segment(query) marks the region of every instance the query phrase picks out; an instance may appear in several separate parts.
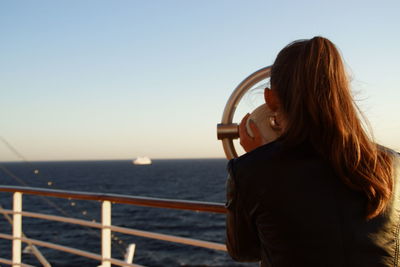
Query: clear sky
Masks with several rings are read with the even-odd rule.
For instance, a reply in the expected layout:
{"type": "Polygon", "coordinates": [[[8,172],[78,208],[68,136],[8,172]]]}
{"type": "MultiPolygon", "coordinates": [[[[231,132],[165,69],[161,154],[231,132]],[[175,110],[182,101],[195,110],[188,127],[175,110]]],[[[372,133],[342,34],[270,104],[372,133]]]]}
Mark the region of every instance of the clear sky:
{"type": "MultiPolygon", "coordinates": [[[[396,149],[400,149],[399,89],[400,81],[400,1],[342,1],[284,1],[186,0],[110,1],[92,0],[24,1],[0,1],[0,134],[28,160],[128,159],[145,155],[155,158],[185,158],[224,157],[222,147],[216,139],[216,124],[220,121],[226,101],[237,84],[251,73],[272,63],[279,50],[293,40],[321,35],[332,40],[341,50],[352,78],[352,84],[358,103],[371,123],[377,141],[396,149]]],[[[4,143],[0,143],[0,161],[21,160],[4,143]]]]}

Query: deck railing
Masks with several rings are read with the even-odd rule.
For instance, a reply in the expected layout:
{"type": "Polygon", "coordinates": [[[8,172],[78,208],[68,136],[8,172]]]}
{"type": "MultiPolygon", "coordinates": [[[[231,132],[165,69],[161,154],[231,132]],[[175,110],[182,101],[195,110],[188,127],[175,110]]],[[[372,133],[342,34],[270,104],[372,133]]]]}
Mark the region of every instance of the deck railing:
{"type": "Polygon", "coordinates": [[[49,248],[90,258],[101,262],[101,267],[111,267],[111,264],[122,266],[128,266],[137,267],[142,265],[133,264],[126,261],[116,259],[111,257],[111,231],[161,240],[194,246],[218,250],[226,251],[226,245],[218,243],[151,232],[115,226],[111,225],[111,203],[127,204],[131,205],[161,208],[197,211],[205,212],[222,213],[226,212],[224,205],[219,203],[201,202],[197,201],[177,200],[133,196],[114,194],[94,193],[71,191],[42,189],[40,188],[9,186],[0,186],[0,192],[9,192],[13,194],[13,210],[0,209],[0,213],[7,215],[12,215],[12,235],[0,233],[0,238],[5,239],[12,240],[12,260],[0,258],[0,263],[16,266],[30,266],[21,262],[21,252],[22,242],[30,244],[49,248]],[[25,237],[22,231],[22,217],[29,217],[41,219],[68,223],[101,229],[101,255],[78,249],[61,245],[25,237]],[[22,204],[22,198],[23,194],[72,199],[83,200],[101,201],[101,223],[78,219],[32,212],[23,211],[22,204]]]}

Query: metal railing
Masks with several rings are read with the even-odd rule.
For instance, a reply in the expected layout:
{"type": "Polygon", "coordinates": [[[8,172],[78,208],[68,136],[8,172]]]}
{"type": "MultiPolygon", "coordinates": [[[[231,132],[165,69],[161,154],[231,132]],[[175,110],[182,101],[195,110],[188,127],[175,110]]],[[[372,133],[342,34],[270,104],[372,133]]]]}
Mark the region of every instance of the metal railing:
{"type": "Polygon", "coordinates": [[[219,213],[227,213],[223,204],[205,202],[142,197],[114,194],[94,193],[71,191],[42,189],[40,188],[9,186],[0,186],[0,192],[9,192],[13,194],[13,210],[0,209],[0,213],[12,215],[12,235],[9,235],[0,233],[0,238],[5,239],[12,240],[12,261],[0,257],[0,262],[14,266],[30,266],[21,262],[21,252],[22,242],[57,250],[97,260],[101,262],[101,267],[111,267],[111,265],[139,267],[139,265],[116,259],[111,257],[111,231],[115,232],[172,242],[217,250],[226,251],[226,245],[218,243],[151,232],[116,226],[111,225],[111,203],[127,204],[131,205],[161,208],[197,211],[219,213]],[[101,229],[101,254],[97,254],[82,250],[57,244],[29,238],[25,237],[22,232],[22,217],[28,217],[61,222],[101,229]],[[71,199],[84,200],[101,201],[101,223],[66,217],[23,211],[22,204],[22,198],[24,194],[71,199]]]}

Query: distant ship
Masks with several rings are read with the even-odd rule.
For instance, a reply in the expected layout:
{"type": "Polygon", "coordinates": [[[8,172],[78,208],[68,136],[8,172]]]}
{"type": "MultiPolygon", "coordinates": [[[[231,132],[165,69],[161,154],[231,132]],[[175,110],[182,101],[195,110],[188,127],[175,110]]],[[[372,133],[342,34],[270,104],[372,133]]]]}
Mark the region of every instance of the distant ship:
{"type": "Polygon", "coordinates": [[[133,159],[133,164],[136,165],[148,165],[152,164],[152,160],[148,157],[144,156],[146,157],[137,157],[134,161],[133,159]]]}

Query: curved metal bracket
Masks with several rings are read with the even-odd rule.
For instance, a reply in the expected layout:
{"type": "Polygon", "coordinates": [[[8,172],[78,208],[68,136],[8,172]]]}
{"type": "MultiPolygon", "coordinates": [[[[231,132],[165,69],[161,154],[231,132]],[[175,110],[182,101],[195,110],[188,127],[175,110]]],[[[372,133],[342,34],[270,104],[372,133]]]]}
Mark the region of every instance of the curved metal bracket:
{"type": "Polygon", "coordinates": [[[217,136],[218,140],[222,140],[223,148],[227,159],[232,159],[238,156],[233,143],[233,139],[239,138],[239,133],[238,124],[232,122],[234,114],[239,103],[242,98],[249,89],[259,82],[270,77],[271,66],[267,66],[253,73],[241,82],[235,89],[228,100],[224,110],[222,118],[221,123],[217,125],[217,136]]]}

